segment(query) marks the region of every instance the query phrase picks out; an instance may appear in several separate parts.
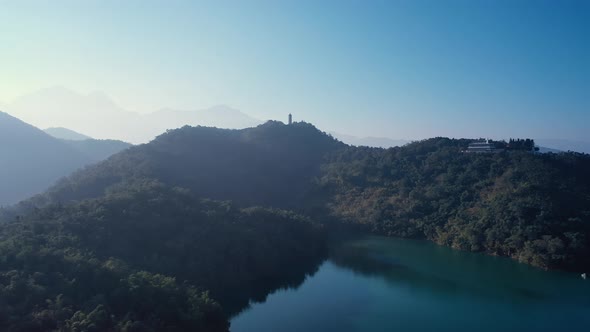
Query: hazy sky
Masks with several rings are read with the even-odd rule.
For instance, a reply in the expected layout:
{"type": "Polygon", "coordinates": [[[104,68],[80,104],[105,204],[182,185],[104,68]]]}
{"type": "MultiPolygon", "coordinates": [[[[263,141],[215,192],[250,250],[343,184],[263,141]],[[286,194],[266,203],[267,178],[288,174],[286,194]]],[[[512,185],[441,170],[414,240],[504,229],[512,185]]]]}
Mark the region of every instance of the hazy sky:
{"type": "Polygon", "coordinates": [[[285,1],[118,1],[0,0],[0,101],[8,102],[20,95],[48,86],[61,85],[83,92],[103,90],[123,107],[132,111],[149,112],[164,107],[191,109],[227,104],[260,119],[284,119],[289,112],[322,128],[362,136],[372,135],[414,139],[433,136],[548,137],[589,140],[590,110],[590,1],[524,1],[520,0],[410,1],[285,1]]]}

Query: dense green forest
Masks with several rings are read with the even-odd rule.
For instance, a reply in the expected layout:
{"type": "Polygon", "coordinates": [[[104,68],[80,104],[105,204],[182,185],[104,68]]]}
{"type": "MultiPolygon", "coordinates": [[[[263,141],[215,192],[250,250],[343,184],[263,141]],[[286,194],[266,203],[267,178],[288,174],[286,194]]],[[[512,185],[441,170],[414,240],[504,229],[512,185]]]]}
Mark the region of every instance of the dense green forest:
{"type": "Polygon", "coordinates": [[[312,125],[305,123],[296,123],[289,127],[273,120],[257,127],[240,130],[231,130],[206,127],[187,127],[166,132],[150,143],[132,147],[99,164],[90,166],[62,180],[43,194],[23,203],[23,206],[40,206],[51,203],[63,202],[103,196],[110,187],[123,185],[129,180],[149,178],[158,180],[164,183],[189,189],[195,194],[205,198],[225,200],[231,200],[243,206],[260,205],[290,208],[300,207],[311,187],[312,179],[319,175],[320,167],[326,154],[344,148],[346,145],[319,131],[312,125]]]}
{"type": "Polygon", "coordinates": [[[35,211],[26,217],[20,217],[0,228],[0,329],[12,331],[46,331],[53,330],[76,331],[227,331],[229,314],[248,305],[249,299],[262,300],[273,288],[294,286],[303,281],[305,274],[313,271],[318,258],[324,253],[322,227],[305,218],[286,211],[261,208],[239,209],[230,203],[200,200],[183,189],[168,187],[156,182],[138,182],[121,191],[112,192],[102,198],[69,205],[52,205],[35,211]],[[222,310],[225,301],[231,306],[222,310]]]}
{"type": "MultiPolygon", "coordinates": [[[[204,127],[186,127],[164,133],[151,143],[133,147],[103,162],[80,171],[61,181],[44,194],[19,204],[21,212],[46,205],[102,196],[114,188],[123,188],[137,179],[156,179],[168,185],[186,188],[199,197],[226,200],[243,207],[257,205],[285,208],[325,221],[345,222],[379,234],[427,239],[459,249],[509,256],[523,262],[546,268],[581,269],[588,266],[590,199],[590,156],[576,153],[539,154],[517,149],[495,154],[468,154],[462,153],[472,140],[435,138],[388,149],[346,146],[307,123],[288,125],[272,121],[258,127],[241,130],[227,130],[204,127]]],[[[511,139],[508,144],[518,146],[535,145],[531,139],[511,139]]]]}
{"type": "Polygon", "coordinates": [[[18,330],[168,330],[227,330],[227,317],[247,306],[250,300],[261,300],[273,289],[298,285],[323,257],[326,234],[333,227],[343,225],[364,232],[429,240],[459,249],[506,256],[540,267],[582,271],[590,268],[590,156],[576,153],[540,154],[526,151],[533,140],[510,140],[519,147],[495,154],[463,154],[471,139],[434,138],[391,149],[346,146],[307,123],[285,124],[270,122],[255,128],[234,130],[200,127],[186,127],[164,133],[151,143],[135,146],[59,181],[49,191],[0,212],[1,266],[0,325],[18,330]],[[203,199],[227,200],[232,202],[207,201],[203,199]]]}
{"type": "Polygon", "coordinates": [[[318,189],[323,197],[330,197],[329,205],[331,213],[350,223],[361,224],[377,234],[427,239],[462,250],[479,251],[512,257],[520,261],[545,268],[557,268],[584,270],[590,265],[587,258],[590,253],[590,155],[571,153],[542,155],[516,151],[496,154],[466,154],[460,152],[470,141],[435,138],[392,149],[351,148],[334,155],[323,166],[322,176],[318,181],[318,189]]]}

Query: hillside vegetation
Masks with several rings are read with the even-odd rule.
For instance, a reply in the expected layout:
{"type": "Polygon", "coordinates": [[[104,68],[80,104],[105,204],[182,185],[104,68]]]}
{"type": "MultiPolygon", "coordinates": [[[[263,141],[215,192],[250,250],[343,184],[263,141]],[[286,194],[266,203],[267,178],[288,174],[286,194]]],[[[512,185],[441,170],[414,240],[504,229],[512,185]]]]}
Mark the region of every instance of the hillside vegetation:
{"type": "Polygon", "coordinates": [[[580,270],[588,266],[587,256],[590,246],[590,156],[576,153],[538,154],[518,150],[492,154],[475,154],[463,153],[470,140],[435,138],[388,149],[346,146],[309,124],[297,123],[289,126],[278,122],[269,122],[258,127],[241,130],[227,130],[204,127],[186,127],[165,133],[149,144],[133,147],[103,162],[76,173],[61,181],[45,193],[20,205],[21,210],[57,203],[100,197],[113,188],[124,188],[137,179],[156,179],[167,185],[186,188],[199,197],[234,201],[239,206],[261,205],[288,208],[323,220],[342,221],[378,234],[426,239],[456,248],[512,257],[523,262],[541,267],[580,270]]]}
{"type": "Polygon", "coordinates": [[[435,138],[392,149],[352,148],[332,156],[323,166],[322,176],[318,181],[318,189],[324,197],[329,197],[330,211],[340,219],[355,224],[361,224],[373,232],[386,235],[427,239],[462,250],[479,251],[512,257],[522,262],[545,268],[558,268],[581,270],[589,267],[588,257],[590,246],[590,156],[574,153],[541,155],[524,152],[509,152],[493,154],[476,154],[460,153],[470,141],[435,138]]]}
{"type": "Polygon", "coordinates": [[[85,168],[58,182],[49,191],[0,212],[0,269],[0,327],[17,331],[183,331],[227,331],[229,316],[245,308],[251,300],[262,300],[271,290],[300,284],[323,257],[327,230],[344,225],[363,232],[424,239],[459,249],[511,257],[534,266],[582,271],[590,269],[590,155],[578,154],[536,154],[519,150],[490,154],[463,153],[470,140],[435,138],[390,149],[347,146],[309,124],[269,122],[253,129],[231,130],[202,127],[186,127],[164,133],[150,143],[129,148],[100,163],[85,168]],[[231,200],[225,203],[204,199],[231,200]]]}
{"type": "Polygon", "coordinates": [[[183,189],[171,188],[155,182],[139,182],[122,191],[112,192],[102,198],[85,201],[67,206],[53,205],[3,225],[0,230],[0,329],[10,331],[228,331],[228,315],[247,306],[250,300],[261,300],[274,288],[302,282],[306,272],[313,272],[313,265],[323,252],[323,233],[320,227],[307,219],[286,211],[258,208],[240,209],[229,203],[199,200],[183,189]],[[228,303],[223,311],[220,304],[228,303]]]}
{"type": "Polygon", "coordinates": [[[122,153],[116,155],[103,162],[80,171],[59,182],[46,193],[28,202],[38,206],[45,204],[100,197],[112,186],[119,186],[136,179],[156,179],[169,185],[183,187],[204,198],[231,200],[243,206],[260,205],[294,208],[300,206],[311,188],[313,178],[319,175],[321,164],[327,154],[347,146],[303,122],[288,126],[278,122],[268,122],[262,126],[240,130],[233,130],[204,127],[186,127],[164,133],[151,143],[132,147],[122,153]]]}

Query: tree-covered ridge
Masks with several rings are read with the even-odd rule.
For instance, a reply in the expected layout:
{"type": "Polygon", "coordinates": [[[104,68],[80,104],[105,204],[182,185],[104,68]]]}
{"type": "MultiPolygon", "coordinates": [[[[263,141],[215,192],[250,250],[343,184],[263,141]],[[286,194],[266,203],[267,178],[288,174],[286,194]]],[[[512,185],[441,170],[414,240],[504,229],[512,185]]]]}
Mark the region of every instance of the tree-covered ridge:
{"type": "Polygon", "coordinates": [[[509,256],[524,262],[546,268],[584,269],[588,267],[590,187],[588,155],[572,153],[556,154],[537,154],[526,151],[535,141],[514,139],[507,142],[515,147],[497,154],[475,154],[463,153],[473,140],[436,138],[389,149],[346,146],[307,123],[284,124],[277,122],[269,122],[258,127],[239,130],[227,130],[204,127],[187,127],[166,132],[148,144],[132,147],[96,165],[78,172],[58,183],[45,194],[21,204],[21,211],[52,204],[102,196],[112,190],[120,190],[141,179],[156,179],[167,185],[186,188],[199,197],[233,201],[238,206],[262,205],[286,208],[326,221],[347,222],[380,234],[427,239],[456,248],[509,256]]]}
{"type": "Polygon", "coordinates": [[[281,280],[291,280],[295,285],[303,280],[306,270],[293,271],[298,262],[313,269],[309,264],[322,255],[324,242],[321,227],[302,217],[286,211],[257,208],[240,209],[229,203],[199,200],[184,189],[172,188],[151,181],[140,181],[122,191],[114,191],[102,198],[66,205],[52,205],[3,225],[0,230],[0,330],[16,331],[228,331],[227,315],[240,308],[232,307],[237,302],[243,308],[252,299],[262,300],[272,288],[286,286],[281,280]],[[230,309],[222,308],[226,299],[231,300],[230,309]]]}
{"type": "Polygon", "coordinates": [[[481,138],[473,142],[487,142],[494,145],[493,146],[497,149],[512,151],[531,151],[529,152],[539,151],[539,149],[536,145],[534,139],[516,139],[510,138],[508,142],[504,140],[498,140],[500,141],[481,139],[481,138]]]}
{"type": "Polygon", "coordinates": [[[164,133],[148,144],[134,146],[102,162],[75,173],[59,182],[44,194],[29,201],[28,206],[42,206],[49,203],[63,202],[103,196],[110,187],[120,185],[130,180],[147,178],[156,179],[167,184],[190,189],[193,193],[205,198],[231,200],[243,206],[260,205],[292,208],[300,205],[311,186],[311,180],[319,174],[321,163],[327,153],[344,148],[345,145],[307,123],[300,122],[288,125],[273,120],[257,127],[240,130],[221,129],[208,127],[185,127],[164,133]]]}
{"type": "Polygon", "coordinates": [[[582,269],[590,266],[587,258],[590,253],[590,156],[575,153],[542,155],[515,151],[496,154],[472,154],[460,153],[470,141],[435,138],[393,149],[352,148],[334,155],[324,166],[323,176],[318,180],[318,190],[325,196],[330,198],[329,206],[334,215],[351,223],[359,223],[376,233],[395,236],[423,238],[460,249],[509,256],[523,262],[546,268],[582,269]]]}

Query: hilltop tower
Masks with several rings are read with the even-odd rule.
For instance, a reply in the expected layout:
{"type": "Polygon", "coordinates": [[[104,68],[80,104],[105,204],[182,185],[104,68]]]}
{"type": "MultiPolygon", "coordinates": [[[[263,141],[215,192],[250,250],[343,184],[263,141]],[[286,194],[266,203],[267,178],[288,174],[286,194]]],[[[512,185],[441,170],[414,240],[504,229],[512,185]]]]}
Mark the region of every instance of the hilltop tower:
{"type": "Polygon", "coordinates": [[[292,114],[289,114],[288,117],[288,124],[291,125],[292,123],[292,114]]]}

